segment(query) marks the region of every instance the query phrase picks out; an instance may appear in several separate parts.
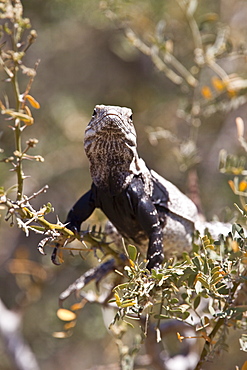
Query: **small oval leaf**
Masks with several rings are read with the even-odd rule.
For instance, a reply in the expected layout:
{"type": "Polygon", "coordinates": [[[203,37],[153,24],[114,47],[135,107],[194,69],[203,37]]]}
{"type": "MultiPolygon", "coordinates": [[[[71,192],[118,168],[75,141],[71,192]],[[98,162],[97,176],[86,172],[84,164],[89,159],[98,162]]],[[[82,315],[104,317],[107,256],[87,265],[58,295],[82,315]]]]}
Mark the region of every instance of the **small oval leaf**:
{"type": "Polygon", "coordinates": [[[194,301],[194,309],[196,310],[200,303],[201,298],[200,295],[197,295],[194,301]]]}
{"type": "Polygon", "coordinates": [[[71,321],[76,319],[76,314],[73,312],[69,310],[61,308],[62,309],[58,309],[57,314],[58,318],[63,321],[71,321]]]}
{"type": "Polygon", "coordinates": [[[128,254],[130,259],[135,262],[137,255],[137,250],[135,246],[130,244],[127,246],[128,254]]]}

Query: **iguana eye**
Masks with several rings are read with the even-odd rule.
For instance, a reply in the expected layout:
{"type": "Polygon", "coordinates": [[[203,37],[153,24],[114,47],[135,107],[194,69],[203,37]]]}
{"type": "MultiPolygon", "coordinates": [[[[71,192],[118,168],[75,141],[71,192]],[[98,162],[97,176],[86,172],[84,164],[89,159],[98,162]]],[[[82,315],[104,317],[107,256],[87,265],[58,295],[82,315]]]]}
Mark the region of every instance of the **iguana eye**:
{"type": "Polygon", "coordinates": [[[97,112],[95,108],[92,115],[93,118],[96,114],[97,114],[97,112]]]}

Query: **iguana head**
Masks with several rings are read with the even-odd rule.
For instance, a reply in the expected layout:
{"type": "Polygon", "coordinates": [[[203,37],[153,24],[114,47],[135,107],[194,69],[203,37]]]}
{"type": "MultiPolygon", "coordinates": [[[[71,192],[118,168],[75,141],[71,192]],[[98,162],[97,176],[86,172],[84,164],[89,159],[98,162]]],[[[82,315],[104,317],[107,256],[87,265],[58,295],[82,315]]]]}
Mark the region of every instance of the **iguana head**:
{"type": "Polygon", "coordinates": [[[132,111],[130,108],[115,106],[96,105],[94,109],[92,117],[86,129],[85,134],[84,145],[86,153],[90,155],[90,149],[92,144],[96,141],[101,142],[105,144],[109,141],[114,145],[114,140],[120,142],[123,146],[127,145],[132,148],[136,148],[137,145],[136,140],[136,132],[132,120],[132,111]]]}
{"type": "Polygon", "coordinates": [[[114,106],[96,105],[91,120],[88,125],[85,132],[84,146],[86,154],[89,158],[91,175],[96,186],[108,190],[113,194],[123,190],[130,182],[134,175],[138,175],[143,172],[143,165],[146,169],[144,162],[138,158],[137,147],[136,132],[132,120],[132,110],[125,107],[114,106]]]}

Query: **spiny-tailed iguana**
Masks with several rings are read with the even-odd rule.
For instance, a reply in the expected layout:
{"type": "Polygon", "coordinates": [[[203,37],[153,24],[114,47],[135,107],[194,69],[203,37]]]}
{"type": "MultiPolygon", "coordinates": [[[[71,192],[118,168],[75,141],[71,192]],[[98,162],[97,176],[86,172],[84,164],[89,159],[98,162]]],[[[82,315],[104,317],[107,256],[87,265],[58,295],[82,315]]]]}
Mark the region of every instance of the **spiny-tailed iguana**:
{"type": "MultiPolygon", "coordinates": [[[[124,107],[97,105],[85,132],[84,148],[90,163],[90,170],[93,182],[90,190],[79,199],[70,211],[66,221],[70,229],[79,231],[81,223],[91,215],[95,208],[100,208],[122,236],[132,240],[138,245],[148,245],[147,250],[148,269],[161,266],[164,256],[164,251],[169,254],[173,252],[181,252],[190,248],[193,233],[195,228],[201,231],[206,227],[218,231],[217,223],[201,223],[195,204],[171,183],[160,176],[154,170],[149,170],[144,161],[138,157],[137,148],[136,132],[132,120],[132,110],[124,107]]],[[[225,231],[229,233],[230,229],[226,224],[225,231]]],[[[221,226],[219,233],[223,231],[221,226]]]]}

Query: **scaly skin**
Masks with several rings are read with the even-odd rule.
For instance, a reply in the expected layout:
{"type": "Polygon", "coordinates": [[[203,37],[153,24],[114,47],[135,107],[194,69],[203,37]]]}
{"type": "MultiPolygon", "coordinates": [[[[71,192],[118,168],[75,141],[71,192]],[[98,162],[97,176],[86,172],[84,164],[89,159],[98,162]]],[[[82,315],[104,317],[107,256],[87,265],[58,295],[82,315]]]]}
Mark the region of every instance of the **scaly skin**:
{"type": "Polygon", "coordinates": [[[90,190],[80,198],[70,211],[67,218],[68,227],[79,232],[81,223],[87,219],[96,208],[100,208],[123,237],[133,240],[137,244],[141,246],[148,244],[147,253],[147,269],[158,268],[162,264],[164,257],[164,249],[169,254],[183,251],[191,247],[191,240],[195,224],[199,219],[196,207],[193,202],[178,190],[174,185],[146,167],[145,162],[139,158],[137,151],[136,133],[132,120],[132,111],[128,108],[113,106],[96,105],[92,118],[87,127],[85,133],[84,148],[90,163],[90,170],[93,182],[90,190]]]}

